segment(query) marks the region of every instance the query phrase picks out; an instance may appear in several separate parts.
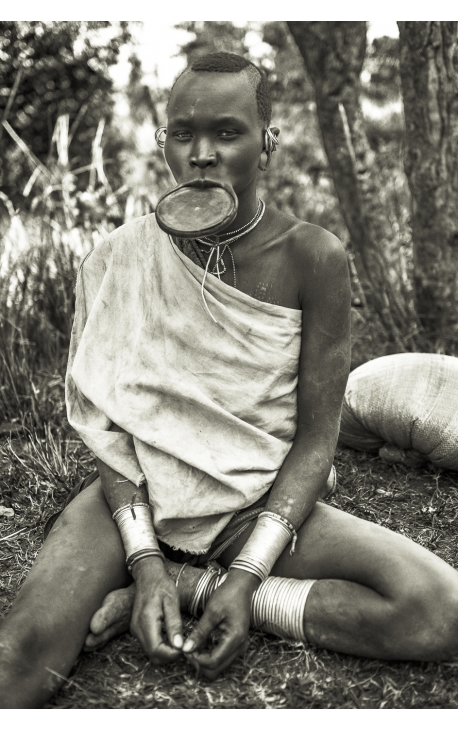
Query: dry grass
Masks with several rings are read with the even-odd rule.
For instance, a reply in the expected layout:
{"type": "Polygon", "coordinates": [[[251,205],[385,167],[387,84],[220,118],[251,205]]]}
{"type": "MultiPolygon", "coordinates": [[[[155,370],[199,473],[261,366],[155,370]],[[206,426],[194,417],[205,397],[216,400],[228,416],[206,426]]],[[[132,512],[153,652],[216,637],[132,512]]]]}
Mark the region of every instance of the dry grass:
{"type": "MultiPolygon", "coordinates": [[[[213,683],[200,676],[185,662],[162,668],[150,665],[136,640],[127,635],[114,640],[97,652],[81,656],[70,677],[48,707],[55,708],[458,708],[458,661],[445,663],[384,662],[340,655],[253,632],[247,653],[213,683]]],[[[336,460],[340,486],[330,502],[335,506],[404,534],[436,553],[455,566],[458,561],[458,535],[454,525],[458,507],[458,475],[432,469],[410,470],[401,466],[384,464],[377,456],[339,448],[336,460]]],[[[1,614],[5,614],[42,544],[42,527],[48,515],[63,504],[67,492],[91,467],[91,456],[80,442],[63,438],[40,439],[30,433],[28,438],[3,439],[0,467],[2,503],[15,511],[15,520],[0,519],[0,538],[24,528],[18,536],[0,542],[1,582],[1,614]]]]}

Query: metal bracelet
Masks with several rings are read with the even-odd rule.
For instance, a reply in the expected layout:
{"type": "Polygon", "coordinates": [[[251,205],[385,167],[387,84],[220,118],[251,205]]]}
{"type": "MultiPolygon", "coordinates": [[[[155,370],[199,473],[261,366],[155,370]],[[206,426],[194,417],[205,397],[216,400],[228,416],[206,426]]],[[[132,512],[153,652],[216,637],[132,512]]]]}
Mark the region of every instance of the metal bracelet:
{"type": "Polygon", "coordinates": [[[133,554],[126,559],[126,563],[127,569],[131,572],[134,564],[141,560],[145,558],[152,557],[159,557],[165,563],[165,557],[160,549],[144,549],[146,550],[141,550],[133,554]]]}
{"type": "Polygon", "coordinates": [[[149,504],[143,503],[134,504],[130,503],[116,510],[113,516],[121,535],[126,554],[127,559],[143,550],[154,550],[159,551],[159,545],[154,531],[152,514],[149,504]]]}
{"type": "MultiPolygon", "coordinates": [[[[270,576],[254,591],[251,606],[250,621],[252,628],[263,630],[286,639],[291,639],[299,641],[306,641],[304,616],[306,602],[311,588],[316,581],[312,579],[308,580],[302,580],[283,578],[270,576]]],[[[199,580],[190,603],[189,612],[197,618],[200,610],[204,610],[212,593],[226,580],[228,573],[221,575],[210,565],[199,580]]]]}
{"type": "Polygon", "coordinates": [[[132,509],[139,507],[145,507],[151,509],[149,503],[140,503],[132,502],[118,508],[112,515],[112,519],[116,521],[123,512],[130,512],[132,515],[132,509]]]}
{"type": "Polygon", "coordinates": [[[210,596],[212,592],[216,589],[221,572],[221,569],[217,570],[213,566],[209,565],[199,580],[197,584],[189,605],[189,613],[196,618],[199,616],[199,609],[203,612],[210,596]]]}
{"type": "Polygon", "coordinates": [[[294,555],[297,538],[297,533],[294,527],[291,522],[281,515],[270,511],[264,510],[259,516],[267,515],[271,518],[281,522],[287,526],[291,533],[292,539],[292,544],[290,552],[290,556],[294,555]]]}
{"type": "Polygon", "coordinates": [[[251,608],[251,626],[287,639],[306,641],[304,622],[305,607],[309,592],[316,580],[302,580],[274,577],[270,576],[258,587],[253,596],[251,608]]]}
{"type": "Polygon", "coordinates": [[[261,581],[267,578],[276,562],[292,538],[296,534],[293,527],[287,521],[274,513],[262,512],[258,517],[255,528],[237,558],[231,563],[229,570],[236,568],[255,574],[261,581]]]}

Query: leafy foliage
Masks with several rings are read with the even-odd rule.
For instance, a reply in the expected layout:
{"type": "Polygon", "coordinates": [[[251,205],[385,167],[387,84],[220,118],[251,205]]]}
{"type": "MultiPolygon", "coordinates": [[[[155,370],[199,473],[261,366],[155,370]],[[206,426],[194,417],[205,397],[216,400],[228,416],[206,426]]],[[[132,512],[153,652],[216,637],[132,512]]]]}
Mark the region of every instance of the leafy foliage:
{"type": "MultiPolygon", "coordinates": [[[[77,21],[0,21],[0,116],[7,120],[41,162],[45,162],[51,152],[53,131],[58,117],[66,113],[70,120],[70,133],[73,138],[73,162],[76,166],[90,155],[94,132],[102,118],[110,121],[113,109],[113,83],[108,72],[110,66],[116,63],[121,46],[131,38],[126,21],[115,27],[106,21],[87,22],[77,21]],[[17,87],[12,97],[15,82],[17,87]]],[[[20,192],[30,176],[30,166],[12,139],[3,130],[0,176],[0,185],[14,204],[22,202],[20,192]]],[[[107,154],[116,156],[120,145],[112,138],[106,147],[107,154]]]]}

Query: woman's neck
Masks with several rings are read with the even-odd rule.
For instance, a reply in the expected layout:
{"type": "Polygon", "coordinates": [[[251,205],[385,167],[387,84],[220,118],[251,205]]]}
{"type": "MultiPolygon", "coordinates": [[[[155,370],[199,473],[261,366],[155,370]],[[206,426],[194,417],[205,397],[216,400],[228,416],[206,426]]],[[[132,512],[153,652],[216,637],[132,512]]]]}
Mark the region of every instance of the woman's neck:
{"type": "Polygon", "coordinates": [[[256,214],[258,206],[258,199],[255,186],[251,186],[238,195],[238,210],[235,219],[222,231],[218,234],[224,236],[246,225],[253,219],[256,214]]]}

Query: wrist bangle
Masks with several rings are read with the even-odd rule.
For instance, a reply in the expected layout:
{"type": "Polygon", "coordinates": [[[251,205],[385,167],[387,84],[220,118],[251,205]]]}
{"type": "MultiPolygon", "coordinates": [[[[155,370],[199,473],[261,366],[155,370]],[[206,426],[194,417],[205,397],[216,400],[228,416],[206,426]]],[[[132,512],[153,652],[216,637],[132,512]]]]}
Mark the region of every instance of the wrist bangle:
{"type": "Polygon", "coordinates": [[[222,576],[222,568],[217,569],[210,565],[209,565],[197,583],[195,590],[188,608],[189,613],[193,616],[197,618],[200,612],[204,611],[210,597],[216,588],[223,583],[227,576],[227,572],[222,576]]]}
{"type": "Polygon", "coordinates": [[[118,523],[118,517],[125,512],[127,513],[130,512],[135,521],[137,516],[135,510],[138,508],[146,508],[150,511],[150,505],[147,503],[140,503],[132,502],[118,508],[113,514],[112,517],[118,523]]]}
{"type": "Polygon", "coordinates": [[[126,554],[126,563],[129,570],[131,570],[133,564],[144,557],[153,556],[153,555],[164,559],[154,532],[153,521],[150,506],[146,503],[130,503],[121,507],[114,512],[113,517],[119,529],[125,550],[126,554]]]}
{"type": "Polygon", "coordinates": [[[152,557],[159,557],[164,564],[165,558],[161,550],[149,549],[145,549],[137,552],[130,556],[126,560],[126,565],[129,572],[132,572],[132,568],[134,564],[145,558],[152,557]]]}
{"type": "Polygon", "coordinates": [[[237,558],[231,563],[229,570],[236,568],[255,574],[262,582],[267,578],[276,562],[289,542],[294,541],[290,553],[293,554],[297,536],[296,531],[289,521],[273,512],[262,512],[259,516],[254,530],[237,558]]]}
{"type": "Polygon", "coordinates": [[[264,515],[268,516],[272,519],[279,521],[286,525],[289,530],[291,534],[291,543],[290,556],[294,555],[297,538],[297,533],[292,523],[282,516],[276,513],[268,511],[264,511],[258,516],[260,517],[264,515]]]}

